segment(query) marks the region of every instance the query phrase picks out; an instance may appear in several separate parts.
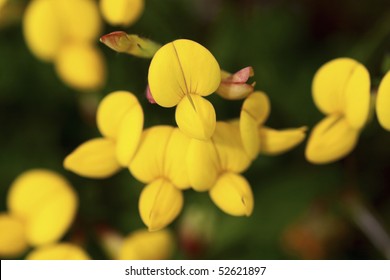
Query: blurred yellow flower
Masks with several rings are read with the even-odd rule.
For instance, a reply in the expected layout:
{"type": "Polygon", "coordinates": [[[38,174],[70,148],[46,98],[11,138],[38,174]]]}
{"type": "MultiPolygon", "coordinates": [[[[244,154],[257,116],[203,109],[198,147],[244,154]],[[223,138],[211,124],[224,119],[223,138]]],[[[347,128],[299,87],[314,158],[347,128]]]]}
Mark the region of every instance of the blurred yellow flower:
{"type": "Polygon", "coordinates": [[[307,160],[312,163],[321,164],[329,163],[337,160],[345,156],[352,151],[356,144],[361,130],[368,120],[370,104],[370,77],[368,72],[364,66],[355,60],[348,58],[339,58],[331,61],[322,66],[315,75],[312,87],[314,101],[319,110],[327,116],[313,129],[307,144],[305,153],[307,160]]]}
{"type": "Polygon", "coordinates": [[[6,257],[10,258],[19,256],[28,248],[28,244],[26,239],[24,223],[19,219],[9,214],[5,213],[0,213],[0,257],[6,257]]]}
{"type": "Polygon", "coordinates": [[[382,127],[387,130],[390,131],[390,71],[388,71],[385,76],[382,80],[379,86],[377,94],[376,107],[376,111],[378,119],[379,122],[382,127]]]}
{"type": "Polygon", "coordinates": [[[42,169],[38,169],[25,172],[16,178],[10,188],[7,198],[7,203],[10,214],[22,221],[25,227],[25,233],[28,243],[33,246],[39,246],[55,242],[61,238],[68,229],[74,218],[78,204],[78,199],[69,182],[60,175],[51,171],[42,169]]]}
{"type": "Polygon", "coordinates": [[[97,112],[97,125],[103,137],[90,140],[82,144],[64,159],[64,167],[69,170],[82,176],[94,178],[105,178],[114,174],[123,167],[127,167],[131,161],[138,147],[142,132],[144,119],[142,108],[137,99],[132,93],[125,91],[117,91],[109,94],[103,99],[99,105],[97,112]]]}
{"type": "Polygon", "coordinates": [[[120,250],[118,259],[123,260],[159,260],[170,259],[172,255],[174,247],[174,238],[172,233],[168,230],[163,230],[152,232],[145,230],[141,229],[131,233],[124,240],[120,250]]]}
{"type": "Polygon", "coordinates": [[[72,223],[78,206],[78,198],[67,180],[57,173],[43,169],[35,169],[24,172],[15,179],[10,188],[7,197],[8,212],[0,214],[0,256],[9,257],[15,257],[19,256],[30,246],[42,246],[54,243],[61,239],[72,223]]]}
{"type": "Polygon", "coordinates": [[[74,43],[69,43],[61,47],[55,59],[55,66],[58,76],[68,85],[76,89],[85,91],[100,88],[104,85],[106,73],[105,74],[104,60],[103,55],[97,47],[89,43],[81,42],[72,42],[74,43]]]}
{"type": "Polygon", "coordinates": [[[104,19],[110,24],[113,25],[129,26],[138,20],[142,13],[144,9],[144,0],[100,0],[100,9],[104,19]]]}
{"type": "Polygon", "coordinates": [[[23,19],[23,31],[26,42],[32,53],[41,60],[51,62],[55,62],[57,71],[61,79],[68,85],[79,90],[92,90],[101,87],[105,81],[104,59],[94,45],[101,31],[101,20],[99,14],[99,10],[96,2],[92,0],[32,0],[27,7],[23,19]]]}
{"type": "Polygon", "coordinates": [[[24,34],[27,44],[32,52],[39,58],[46,61],[53,61],[62,46],[69,42],[77,41],[92,43],[99,35],[101,28],[101,22],[97,5],[94,1],[90,0],[34,0],[29,3],[23,19],[23,28],[24,34]]]}
{"type": "Polygon", "coordinates": [[[211,53],[201,45],[191,40],[182,39],[176,40],[165,45],[157,51],[152,60],[149,69],[148,79],[151,93],[157,104],[164,107],[172,107],[177,105],[176,112],[176,123],[182,132],[191,137],[202,140],[206,140],[211,137],[215,129],[216,117],[212,104],[203,97],[212,94],[219,86],[221,79],[221,73],[218,63],[211,53]]]}
{"type": "Polygon", "coordinates": [[[76,245],[69,243],[58,243],[54,244],[50,244],[35,249],[26,256],[26,260],[89,260],[90,258],[88,254],[80,247],[76,245]]]}

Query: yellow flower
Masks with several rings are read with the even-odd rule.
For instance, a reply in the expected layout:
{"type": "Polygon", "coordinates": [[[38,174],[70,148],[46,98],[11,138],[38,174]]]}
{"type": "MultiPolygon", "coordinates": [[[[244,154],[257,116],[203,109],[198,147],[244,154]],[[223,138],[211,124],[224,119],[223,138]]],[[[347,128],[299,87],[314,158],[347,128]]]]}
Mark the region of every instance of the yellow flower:
{"type": "Polygon", "coordinates": [[[51,244],[40,247],[36,249],[29,253],[26,257],[27,260],[89,260],[90,258],[88,254],[80,247],[76,245],[69,243],[58,243],[56,244],[51,244]]]}
{"type": "Polygon", "coordinates": [[[176,112],[176,123],[182,132],[191,137],[202,140],[206,140],[210,138],[215,129],[216,117],[212,104],[202,97],[212,94],[219,86],[221,79],[221,73],[218,63],[210,52],[205,48],[196,42],[189,40],[182,39],[176,40],[165,45],[157,51],[152,60],[149,69],[148,79],[151,92],[156,103],[164,107],[172,107],[177,105],[176,112]]]}
{"type": "Polygon", "coordinates": [[[172,256],[174,245],[174,239],[171,232],[167,230],[162,230],[153,232],[149,232],[146,230],[137,230],[127,236],[124,240],[119,253],[119,260],[161,260],[168,259],[172,256]]]}
{"type": "Polygon", "coordinates": [[[251,161],[243,147],[238,126],[233,123],[221,122],[217,122],[215,133],[209,141],[201,141],[196,139],[192,139],[188,148],[187,161],[187,171],[190,183],[193,189],[200,191],[209,191],[212,200],[223,211],[231,215],[237,216],[250,215],[253,209],[253,195],[248,182],[242,176],[238,174],[246,170],[249,166],[251,161]]]}
{"type": "Polygon", "coordinates": [[[24,223],[19,219],[9,214],[5,213],[0,213],[0,257],[6,257],[10,258],[19,256],[28,248],[28,244],[26,239],[24,223]]]}
{"type": "Polygon", "coordinates": [[[101,21],[98,8],[97,3],[91,0],[34,0],[29,3],[23,18],[23,30],[26,43],[33,54],[40,59],[49,62],[55,62],[55,66],[58,74],[65,84],[78,90],[94,90],[101,87],[105,82],[105,68],[103,56],[100,52],[94,45],[101,29],[101,21]]]}
{"type": "Polygon", "coordinates": [[[139,209],[142,220],[148,227],[150,231],[158,230],[164,227],[173,221],[179,214],[183,205],[183,195],[181,190],[189,187],[189,182],[185,162],[190,139],[177,129],[170,126],[154,126],[144,131],[142,137],[138,150],[129,166],[129,169],[132,175],[141,182],[148,184],[142,192],[139,201],[139,209]]]}
{"type": "Polygon", "coordinates": [[[61,238],[70,226],[74,218],[78,203],[77,197],[70,184],[60,175],[51,171],[36,169],[24,173],[17,177],[10,188],[7,199],[7,203],[10,215],[18,219],[23,223],[26,239],[29,244],[33,246],[39,246],[55,242],[61,238]]]}
{"type": "Polygon", "coordinates": [[[315,75],[312,87],[314,102],[321,112],[327,115],[313,130],[308,141],[305,153],[307,160],[313,163],[322,164],[335,161],[345,156],[352,151],[356,144],[361,130],[366,123],[369,115],[370,101],[370,80],[369,73],[363,65],[352,59],[348,58],[340,58],[331,61],[322,66],[315,75]]]}
{"type": "Polygon", "coordinates": [[[100,7],[102,14],[104,18],[109,24],[113,25],[117,25],[128,26],[134,23],[141,15],[144,9],[144,0],[100,0],[100,7]]]}
{"type": "Polygon", "coordinates": [[[388,71],[384,78],[382,80],[379,86],[377,96],[376,105],[376,109],[377,115],[379,122],[383,128],[389,131],[390,131],[390,71],[388,71]]]}
{"type": "Polygon", "coordinates": [[[97,125],[103,137],[90,140],[82,144],[64,159],[64,165],[65,168],[82,176],[94,178],[105,178],[114,174],[123,167],[127,167],[131,161],[138,147],[142,132],[144,119],[142,108],[137,99],[132,93],[124,91],[117,91],[109,94],[103,99],[99,105],[97,112],[97,125]]]}
{"type": "Polygon", "coordinates": [[[264,126],[264,124],[268,118],[271,109],[269,100],[266,94],[260,91],[256,91],[247,96],[242,106],[239,123],[240,132],[244,149],[252,161],[261,153],[271,155],[276,155],[288,151],[303,141],[305,135],[306,127],[295,128],[291,129],[279,130],[272,129],[264,126]]]}
{"type": "Polygon", "coordinates": [[[92,90],[100,88],[104,85],[106,76],[103,56],[99,49],[90,43],[80,42],[73,42],[65,45],[59,50],[55,59],[55,68],[58,75],[66,84],[73,88],[81,90],[92,90]]]}
{"type": "Polygon", "coordinates": [[[101,29],[101,22],[97,5],[94,1],[90,0],[32,0],[29,4],[24,15],[23,24],[24,37],[31,51],[39,58],[45,61],[52,61],[57,55],[61,47],[66,43],[70,41],[79,41],[92,43],[99,34],[101,29]]]}

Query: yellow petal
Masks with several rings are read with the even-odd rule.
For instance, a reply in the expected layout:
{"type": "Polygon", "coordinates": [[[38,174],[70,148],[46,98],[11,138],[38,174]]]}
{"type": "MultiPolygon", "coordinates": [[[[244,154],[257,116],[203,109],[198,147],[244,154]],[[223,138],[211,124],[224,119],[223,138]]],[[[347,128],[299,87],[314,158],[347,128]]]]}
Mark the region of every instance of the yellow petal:
{"type": "Polygon", "coordinates": [[[193,41],[184,39],[179,39],[165,45],[157,51],[150,64],[148,78],[150,89],[157,104],[164,107],[171,107],[177,105],[182,98],[190,93],[205,96],[214,92],[219,86],[221,79],[221,75],[219,65],[211,53],[201,45],[193,41]]]}
{"type": "Polygon", "coordinates": [[[57,54],[64,40],[65,33],[60,32],[60,24],[57,18],[57,14],[53,12],[55,8],[55,2],[50,0],[37,0],[30,2],[23,16],[23,31],[26,42],[32,53],[40,59],[47,61],[52,61],[57,54]]]}
{"type": "Polygon", "coordinates": [[[260,127],[258,131],[261,145],[260,144],[260,149],[261,153],[269,155],[275,155],[280,154],[286,152],[301,143],[305,139],[307,127],[293,128],[289,129],[277,130],[265,127],[260,127]]]}
{"type": "Polygon", "coordinates": [[[87,0],[54,0],[56,1],[49,0],[56,3],[53,12],[57,16],[56,20],[59,21],[60,27],[59,31],[64,33],[67,40],[81,41],[93,43],[98,36],[101,32],[102,27],[102,23],[97,3],[95,1],[87,0]]]}
{"type": "Polygon", "coordinates": [[[337,113],[342,114],[345,110],[345,93],[347,86],[356,67],[360,65],[357,61],[349,58],[339,58],[330,61],[322,66],[316,73],[313,80],[312,88],[313,98],[315,103],[319,110],[325,114],[337,113]]]}
{"type": "Polygon", "coordinates": [[[59,240],[68,229],[74,218],[78,203],[77,196],[68,182],[60,175],[50,171],[37,169],[26,172],[19,176],[12,185],[9,192],[7,202],[11,214],[23,220],[26,228],[25,234],[29,244],[36,246],[51,243],[59,240]]]}
{"type": "Polygon", "coordinates": [[[177,188],[184,189],[189,188],[190,184],[187,172],[186,158],[187,158],[188,149],[191,139],[184,135],[179,129],[175,128],[173,131],[167,144],[164,162],[164,174],[177,188]]]}
{"type": "Polygon", "coordinates": [[[268,117],[270,112],[270,103],[268,98],[265,93],[261,92],[254,92],[247,97],[244,102],[241,111],[239,124],[243,147],[248,155],[252,160],[256,158],[259,153],[260,149],[260,140],[261,140],[258,136],[258,126],[264,123],[268,117]]]}
{"type": "Polygon", "coordinates": [[[215,111],[213,105],[209,101],[202,97],[198,95],[191,94],[181,100],[176,109],[176,122],[181,131],[188,136],[200,140],[208,140],[213,135],[215,128],[216,122],[216,118],[215,111]]]}
{"type": "Polygon", "coordinates": [[[118,134],[119,128],[124,117],[126,113],[135,107],[140,107],[138,100],[135,95],[130,92],[126,91],[116,91],[108,94],[100,103],[97,112],[97,125],[102,135],[112,139],[116,139],[118,134]]]}
{"type": "Polygon", "coordinates": [[[89,260],[90,258],[88,254],[80,247],[76,245],[69,243],[59,243],[57,244],[53,244],[41,247],[38,248],[28,254],[26,258],[28,260],[89,260]]]}
{"type": "Polygon", "coordinates": [[[103,56],[99,49],[88,43],[73,42],[62,46],[56,58],[55,63],[56,72],[62,80],[65,83],[69,86],[78,90],[95,90],[102,87],[105,83],[106,76],[105,71],[105,65],[103,56]]]}
{"type": "Polygon", "coordinates": [[[245,178],[237,174],[233,173],[225,173],[219,177],[217,182],[215,186],[210,190],[210,196],[214,203],[223,211],[228,214],[235,216],[250,216],[253,210],[254,203],[253,194],[251,188],[249,184],[245,178]]]}
{"type": "Polygon", "coordinates": [[[22,220],[5,213],[0,213],[0,257],[4,258],[10,258],[19,256],[26,250],[28,246],[25,234],[25,227],[22,220]]]}
{"type": "Polygon", "coordinates": [[[217,122],[216,130],[212,138],[212,140],[217,150],[220,167],[222,171],[231,171],[236,173],[240,173],[246,170],[249,166],[251,162],[250,158],[245,151],[241,139],[239,127],[237,123],[217,122]]]}
{"type": "Polygon", "coordinates": [[[187,171],[190,184],[194,190],[199,191],[206,191],[213,187],[217,179],[220,169],[221,169],[218,156],[217,151],[212,141],[203,141],[192,139],[189,144],[186,162],[187,164],[187,171]]]}
{"type": "Polygon", "coordinates": [[[173,184],[164,179],[157,179],[143,189],[139,201],[139,209],[141,218],[150,231],[157,231],[169,225],[180,213],[183,205],[183,194],[179,189],[175,188],[173,184]]]}
{"type": "Polygon", "coordinates": [[[312,163],[319,164],[323,164],[333,162],[344,157],[352,151],[358,142],[359,131],[351,127],[345,118],[335,115],[330,115],[317,124],[312,131],[307,144],[305,152],[306,159],[312,163]]]}
{"type": "Polygon", "coordinates": [[[95,138],[82,144],[64,159],[64,168],[82,176],[93,178],[103,178],[110,177],[121,169],[121,167],[115,156],[115,143],[109,139],[99,138],[95,138]]]}
{"type": "Polygon", "coordinates": [[[100,0],[100,8],[103,16],[106,21],[111,25],[117,25],[128,26],[132,24],[138,20],[142,13],[144,9],[144,0],[114,0],[116,1],[108,0],[100,0]]]}
{"type": "Polygon", "coordinates": [[[370,107],[370,77],[368,72],[366,68],[362,65],[358,63],[353,69],[348,80],[348,84],[346,85],[345,98],[345,112],[346,118],[351,126],[357,129],[361,129],[366,123],[369,115],[370,107]]]}
{"type": "Polygon", "coordinates": [[[242,106],[241,112],[241,116],[244,114],[249,116],[253,119],[254,119],[257,124],[264,124],[267,119],[270,113],[271,108],[269,99],[267,95],[263,92],[257,91],[249,95],[245,100],[242,106]]]}
{"type": "Polygon", "coordinates": [[[126,237],[124,241],[121,249],[119,255],[119,260],[159,260],[170,259],[172,255],[173,251],[174,243],[174,239],[172,233],[168,230],[163,230],[152,232],[145,230],[137,230],[126,237]]]}
{"type": "Polygon", "coordinates": [[[119,163],[123,166],[128,166],[132,159],[135,154],[139,144],[143,129],[144,117],[142,107],[138,104],[131,108],[125,115],[120,125],[116,146],[116,156],[119,163]]]}
{"type": "Polygon", "coordinates": [[[150,183],[155,179],[160,177],[164,175],[164,164],[166,149],[169,140],[173,131],[173,127],[169,126],[155,126],[148,129],[143,132],[139,146],[137,151],[134,157],[129,166],[130,171],[133,176],[138,180],[144,183],[150,183]]]}
{"type": "Polygon", "coordinates": [[[382,127],[387,130],[390,131],[390,71],[389,71],[382,80],[379,86],[376,103],[376,109],[378,120],[382,127]]]}

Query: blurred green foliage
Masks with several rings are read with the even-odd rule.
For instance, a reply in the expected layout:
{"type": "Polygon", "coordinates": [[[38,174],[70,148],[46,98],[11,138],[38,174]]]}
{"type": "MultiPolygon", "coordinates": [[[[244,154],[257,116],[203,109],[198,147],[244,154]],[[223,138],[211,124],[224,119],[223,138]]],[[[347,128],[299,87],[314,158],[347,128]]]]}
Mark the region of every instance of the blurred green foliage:
{"type": "MultiPolygon", "coordinates": [[[[139,22],[123,31],[138,34],[164,44],[180,37],[196,40],[208,48],[215,56],[223,69],[233,72],[247,66],[254,66],[256,89],[265,91],[270,97],[272,110],[268,125],[277,128],[307,126],[311,127],[322,118],[311,99],[311,80],[316,70],[324,63],[333,58],[344,56],[356,58],[366,65],[372,75],[373,83],[377,85],[389,63],[390,47],[390,2],[386,0],[356,1],[264,0],[225,1],[220,0],[146,0],[146,9],[139,22]]],[[[80,209],[74,226],[65,238],[84,237],[89,253],[95,258],[105,258],[95,236],[96,227],[100,224],[107,224],[125,234],[143,226],[138,214],[137,200],[142,187],[125,169],[110,179],[96,180],[82,178],[64,170],[62,164],[64,157],[85,140],[98,136],[94,118],[96,103],[109,92],[122,89],[134,92],[139,98],[145,112],[146,126],[157,124],[174,124],[174,111],[149,104],[144,96],[149,61],[115,53],[101,45],[107,61],[108,83],[100,92],[80,93],[64,86],[55,74],[53,66],[39,61],[29,52],[23,38],[20,18],[15,24],[1,26],[0,35],[0,167],[0,211],[6,210],[6,193],[14,178],[25,170],[39,167],[58,171],[70,180],[80,196],[80,209]]],[[[301,250],[293,250],[282,241],[289,228],[319,204],[324,206],[322,211],[344,224],[348,229],[332,246],[333,250],[327,250],[325,237],[316,241],[326,247],[323,255],[308,255],[314,258],[345,259],[379,259],[383,257],[353,223],[346,210],[345,193],[351,183],[359,192],[363,200],[386,224],[390,224],[390,134],[379,127],[375,119],[363,132],[357,149],[348,159],[325,166],[312,166],[304,158],[304,144],[287,154],[276,157],[259,157],[245,174],[252,186],[255,196],[255,210],[250,218],[237,218],[226,215],[216,208],[205,193],[185,192],[184,213],[189,206],[196,208],[207,217],[214,217],[211,240],[196,257],[215,259],[290,259],[305,257],[301,250]]],[[[216,96],[211,96],[219,119],[238,117],[241,102],[228,102],[216,96]]],[[[178,243],[176,258],[186,258],[189,254],[178,243]]],[[[180,218],[171,226],[179,237],[180,218]]],[[[104,34],[119,29],[105,25],[104,34]]],[[[325,230],[333,233],[334,227],[325,230]]]]}

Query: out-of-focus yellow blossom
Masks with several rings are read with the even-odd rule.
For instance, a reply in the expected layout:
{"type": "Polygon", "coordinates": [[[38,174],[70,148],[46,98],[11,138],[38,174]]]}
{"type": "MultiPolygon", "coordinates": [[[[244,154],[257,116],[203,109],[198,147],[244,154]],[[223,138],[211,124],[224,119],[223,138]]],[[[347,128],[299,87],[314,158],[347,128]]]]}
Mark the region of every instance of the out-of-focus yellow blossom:
{"type": "Polygon", "coordinates": [[[183,205],[183,195],[181,190],[189,187],[189,180],[187,174],[185,161],[190,139],[182,133],[178,128],[174,128],[170,126],[154,126],[144,131],[138,150],[129,166],[129,169],[132,175],[141,182],[148,184],[142,192],[139,201],[139,209],[142,220],[148,227],[150,231],[158,230],[166,226],[174,220],[179,214],[183,205]]]}
{"type": "Polygon", "coordinates": [[[139,19],[144,9],[144,0],[100,0],[100,7],[102,14],[104,18],[109,24],[114,25],[128,26],[132,24],[139,19]]]}
{"type": "Polygon", "coordinates": [[[252,67],[246,67],[233,74],[232,74],[221,69],[221,82],[216,92],[217,94],[226,99],[231,100],[237,100],[242,99],[246,97],[254,91],[255,81],[251,84],[246,83],[250,77],[254,77],[254,72],[252,67]]]}
{"type": "Polygon", "coordinates": [[[370,77],[368,72],[364,66],[355,60],[348,58],[340,58],[331,61],[322,66],[315,75],[312,87],[314,102],[321,112],[327,115],[323,121],[319,122],[313,130],[308,141],[305,153],[307,160],[312,163],[321,164],[329,163],[337,160],[345,156],[352,151],[356,144],[361,130],[366,123],[369,115],[370,101],[370,77]]]}
{"type": "Polygon", "coordinates": [[[97,47],[91,44],[82,42],[76,42],[67,44],[60,49],[55,60],[55,65],[58,76],[66,83],[75,89],[84,90],[89,90],[102,87],[105,81],[105,71],[103,55],[97,47]]]}
{"type": "Polygon", "coordinates": [[[179,39],[165,45],[157,51],[152,60],[149,69],[148,79],[151,92],[156,103],[164,107],[172,107],[177,105],[176,112],[176,123],[182,132],[191,137],[202,140],[210,139],[215,129],[216,117],[212,104],[203,97],[212,94],[219,86],[221,79],[221,73],[218,63],[211,53],[201,45],[193,41],[184,39],[179,39]]]}
{"type": "Polygon", "coordinates": [[[55,62],[57,71],[61,79],[70,86],[80,90],[92,90],[102,86],[105,81],[104,61],[101,54],[94,45],[99,35],[101,28],[101,20],[99,14],[99,10],[96,2],[92,0],[34,0],[29,3],[23,18],[23,27],[24,35],[27,45],[35,56],[44,61],[55,62]]]}
{"type": "Polygon", "coordinates": [[[51,244],[47,245],[37,248],[28,254],[26,257],[27,260],[89,260],[90,258],[88,254],[80,247],[76,245],[69,243],[57,243],[55,244],[51,244]]]}
{"type": "Polygon", "coordinates": [[[137,230],[127,236],[124,240],[119,253],[119,260],[162,260],[171,258],[173,252],[174,244],[174,239],[171,232],[168,230],[163,230],[152,232],[145,230],[137,230]]]}
{"type": "Polygon", "coordinates": [[[39,58],[46,61],[51,61],[55,58],[62,46],[69,42],[77,41],[88,42],[92,43],[99,35],[101,28],[101,22],[97,5],[94,1],[90,0],[32,0],[29,4],[26,10],[23,21],[24,36],[31,51],[39,58]]]}
{"type": "Polygon", "coordinates": [[[55,242],[61,238],[70,226],[74,218],[78,204],[78,200],[76,195],[68,181],[58,174],[48,170],[35,169],[24,173],[17,177],[10,188],[7,200],[9,212],[13,217],[17,218],[24,224],[26,240],[31,246],[39,246],[55,242]]]}
{"type": "Polygon", "coordinates": [[[5,213],[0,213],[0,257],[6,257],[10,258],[12,257],[16,257],[22,254],[28,247],[28,245],[25,234],[25,227],[23,222],[19,219],[9,214],[5,213]]]}
{"type": "Polygon", "coordinates": [[[78,204],[78,199],[69,182],[59,174],[45,169],[34,169],[23,173],[16,178],[12,184],[7,195],[7,201],[8,213],[0,213],[0,257],[18,257],[30,246],[43,246],[57,242],[64,234],[68,229],[73,221],[78,204]]]}
{"type": "Polygon", "coordinates": [[[125,53],[135,56],[145,58],[152,58],[158,49],[161,48],[161,45],[155,42],[145,38],[139,36],[134,34],[127,34],[122,31],[117,31],[110,33],[103,36],[100,39],[101,42],[116,52],[125,53]]]}
{"type": "Polygon", "coordinates": [[[305,136],[306,127],[292,128],[278,131],[264,126],[264,124],[268,118],[271,108],[269,99],[265,93],[257,91],[250,94],[245,100],[242,106],[239,122],[240,133],[244,149],[248,155],[252,160],[256,158],[259,153],[274,155],[285,152],[302,142],[305,136]]]}
{"type": "Polygon", "coordinates": [[[388,71],[384,78],[382,80],[379,86],[377,94],[376,107],[376,109],[378,120],[381,126],[385,129],[389,131],[390,131],[390,71],[388,71]]]}
{"type": "Polygon", "coordinates": [[[144,119],[142,108],[137,99],[132,93],[125,91],[117,91],[109,94],[103,99],[99,105],[97,112],[97,125],[103,137],[90,140],[82,144],[64,159],[64,167],[69,170],[82,176],[94,178],[105,178],[111,176],[123,167],[128,166],[132,159],[138,147],[142,132],[144,119]]]}
{"type": "Polygon", "coordinates": [[[107,254],[110,259],[129,260],[152,260],[169,259],[172,255],[175,245],[174,237],[171,231],[165,229],[157,231],[151,232],[145,229],[140,229],[132,232],[126,236],[121,235],[119,232],[107,226],[103,225],[97,229],[97,235],[100,243],[103,249],[107,254]]]}

